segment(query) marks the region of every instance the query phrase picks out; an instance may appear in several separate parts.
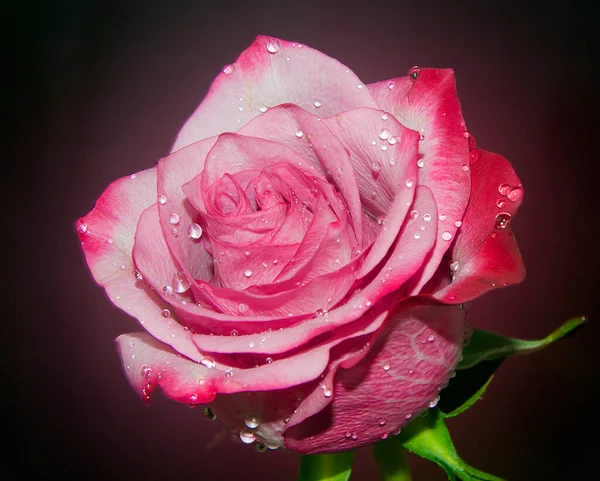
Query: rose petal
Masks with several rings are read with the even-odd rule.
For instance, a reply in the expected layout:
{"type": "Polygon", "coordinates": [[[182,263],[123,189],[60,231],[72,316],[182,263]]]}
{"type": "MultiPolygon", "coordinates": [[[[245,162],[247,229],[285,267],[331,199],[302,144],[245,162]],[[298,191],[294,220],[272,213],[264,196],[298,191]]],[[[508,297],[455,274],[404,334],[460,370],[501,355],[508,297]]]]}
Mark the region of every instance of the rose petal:
{"type": "Polygon", "coordinates": [[[419,146],[420,162],[423,166],[419,171],[419,185],[428,186],[433,193],[440,215],[445,216],[445,221],[439,223],[435,248],[430,259],[413,281],[412,293],[418,293],[422,287],[433,275],[456,232],[455,222],[462,220],[469,199],[470,183],[468,170],[469,164],[468,139],[457,96],[453,71],[449,69],[442,70],[424,68],[419,70],[417,79],[406,77],[368,85],[369,89],[381,108],[391,113],[405,126],[422,134],[423,139],[419,146]],[[390,82],[394,82],[394,87],[390,89],[390,82]]]}
{"type": "Polygon", "coordinates": [[[350,213],[350,220],[359,240],[362,239],[362,209],[356,180],[348,154],[339,140],[319,118],[295,105],[286,104],[275,107],[250,122],[239,131],[240,134],[272,140],[285,145],[297,153],[308,163],[309,173],[314,176],[315,168],[317,173],[329,172],[329,180],[340,192],[348,206],[350,213]]]}
{"type": "Polygon", "coordinates": [[[336,60],[303,45],[260,35],[249,48],[243,52],[231,68],[217,76],[206,97],[180,131],[172,150],[176,150],[200,140],[225,132],[234,132],[253,118],[261,114],[262,110],[286,103],[295,104],[314,114],[327,117],[357,107],[374,107],[376,104],[366,88],[359,88],[360,80],[348,69],[336,60]]]}
{"type": "Polygon", "coordinates": [[[196,143],[171,155],[160,160],[158,164],[158,193],[161,200],[159,204],[160,224],[170,252],[180,266],[183,272],[192,278],[209,281],[213,274],[212,256],[208,253],[200,239],[189,238],[188,231],[191,225],[200,222],[198,214],[193,207],[187,200],[185,194],[182,190],[182,186],[200,174],[204,168],[205,158],[217,139],[213,137],[196,143]],[[178,222],[173,225],[172,220],[175,213],[178,222]],[[177,235],[172,234],[174,228],[177,235]]]}
{"type": "Polygon", "coordinates": [[[388,260],[376,277],[361,291],[355,294],[339,307],[328,312],[326,320],[318,315],[299,324],[268,332],[236,336],[212,336],[194,335],[194,341],[201,350],[209,352],[234,353],[248,352],[261,353],[282,353],[300,346],[319,335],[334,330],[359,318],[373,306],[377,305],[387,295],[395,291],[409,279],[417,271],[432,248],[436,232],[436,217],[437,213],[431,191],[425,187],[418,187],[413,207],[423,212],[431,212],[433,218],[431,222],[424,222],[410,218],[406,220],[396,244],[388,260]]]}
{"type": "Polygon", "coordinates": [[[498,154],[483,151],[479,161],[471,166],[471,199],[466,212],[463,223],[451,252],[452,271],[454,278],[451,284],[440,292],[434,293],[435,297],[445,302],[461,303],[471,300],[489,290],[521,282],[525,276],[525,268],[515,239],[509,225],[511,219],[516,213],[522,201],[523,189],[520,181],[509,162],[498,154]],[[501,195],[500,190],[509,195],[501,195]]]}
{"type": "Polygon", "coordinates": [[[374,341],[365,346],[362,353],[357,348],[356,342],[339,345],[332,352],[329,371],[324,378],[331,395],[325,397],[321,386],[315,386],[315,393],[304,400],[289,423],[290,428],[284,432],[286,447],[305,454],[324,453],[356,448],[376,442],[408,423],[411,417],[428,408],[435,399],[440,389],[448,380],[461,354],[464,329],[464,312],[456,307],[442,306],[418,306],[410,308],[402,306],[386,321],[374,341]],[[360,358],[360,362],[344,368],[354,353],[360,358]],[[335,375],[332,381],[332,371],[335,375]]]}
{"type": "Polygon", "coordinates": [[[191,358],[198,358],[197,348],[189,342],[191,333],[184,331],[182,326],[175,324],[169,325],[161,314],[162,310],[170,307],[134,275],[134,265],[132,259],[132,252],[135,230],[138,219],[144,210],[156,202],[156,169],[152,168],[118,180],[112,183],[96,202],[93,210],[78,222],[78,229],[84,253],[94,279],[104,288],[111,302],[138,320],[143,327],[155,337],[162,339],[183,354],[191,358]]]}

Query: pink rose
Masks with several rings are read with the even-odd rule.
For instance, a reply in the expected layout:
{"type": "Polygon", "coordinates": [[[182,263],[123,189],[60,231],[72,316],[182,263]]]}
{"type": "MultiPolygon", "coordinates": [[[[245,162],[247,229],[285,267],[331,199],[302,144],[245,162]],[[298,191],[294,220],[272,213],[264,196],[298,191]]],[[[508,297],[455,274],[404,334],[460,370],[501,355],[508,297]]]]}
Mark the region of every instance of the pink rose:
{"type": "Polygon", "coordinates": [[[302,44],[260,37],[216,78],[207,96],[180,131],[171,153],[154,167],[112,183],[77,227],[90,271],[114,304],[139,320],[143,332],[120,335],[117,342],[126,377],[145,402],[159,385],[167,397],[188,404],[208,404],[212,413],[243,441],[272,449],[284,446],[303,453],[333,452],[370,444],[397,431],[416,415],[434,404],[460,358],[465,331],[465,311],[460,306],[490,289],[522,281],[525,271],[509,224],[522,200],[523,189],[510,164],[502,156],[477,149],[463,122],[452,70],[413,68],[406,77],[365,85],[346,66],[302,44]]]}

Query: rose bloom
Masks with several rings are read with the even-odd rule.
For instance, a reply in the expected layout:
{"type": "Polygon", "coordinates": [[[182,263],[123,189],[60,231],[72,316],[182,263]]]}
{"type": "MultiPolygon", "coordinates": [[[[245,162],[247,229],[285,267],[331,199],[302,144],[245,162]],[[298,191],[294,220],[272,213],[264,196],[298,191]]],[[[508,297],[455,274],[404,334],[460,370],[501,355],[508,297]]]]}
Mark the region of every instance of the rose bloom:
{"type": "Polygon", "coordinates": [[[509,222],[522,201],[523,189],[510,164],[501,156],[478,149],[462,118],[453,71],[413,67],[407,76],[365,85],[343,64],[305,45],[259,36],[254,43],[218,75],[205,99],[181,129],[170,154],[149,169],[113,182],[97,201],[92,211],[76,224],[90,272],[114,304],[139,320],[141,332],[120,335],[116,341],[125,373],[132,387],[146,403],[159,385],[168,398],[191,405],[206,404],[206,417],[217,417],[228,430],[259,449],[284,447],[303,453],[333,452],[360,447],[396,433],[415,416],[434,405],[460,359],[466,332],[464,304],[487,291],[522,281],[525,270],[509,222]]]}

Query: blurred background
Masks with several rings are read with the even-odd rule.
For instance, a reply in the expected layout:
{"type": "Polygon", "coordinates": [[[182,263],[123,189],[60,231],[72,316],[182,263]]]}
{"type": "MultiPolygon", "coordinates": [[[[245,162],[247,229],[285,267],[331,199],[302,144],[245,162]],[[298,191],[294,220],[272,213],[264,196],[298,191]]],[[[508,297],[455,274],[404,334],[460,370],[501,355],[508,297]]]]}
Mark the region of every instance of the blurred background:
{"type": "MultiPolygon", "coordinates": [[[[220,428],[202,418],[201,409],[192,410],[156,395],[151,407],[144,406],[123,377],[112,339],[123,332],[139,330],[135,321],[111,305],[89,276],[72,224],[89,211],[106,186],[116,178],[147,168],[167,153],[180,126],[200,102],[215,75],[260,33],[309,44],[348,65],[366,83],[402,75],[413,65],[454,68],[464,116],[480,147],[501,153],[511,161],[525,186],[525,202],[513,225],[529,274],[524,284],[489,294],[475,302],[468,318],[473,325],[524,338],[542,337],[570,316],[585,313],[598,318],[599,229],[597,160],[598,72],[591,45],[594,15],[576,2],[545,1],[536,5],[510,1],[469,3],[437,1],[256,1],[250,2],[66,1],[58,2],[1,2],[1,34],[5,72],[2,76],[2,269],[2,432],[8,441],[2,470],[10,479],[162,481],[182,477],[188,480],[261,479],[267,481],[296,479],[298,455],[280,452],[259,454],[246,445],[224,442],[208,450],[206,446],[220,428]]],[[[593,323],[577,335],[539,353],[506,361],[480,403],[449,423],[458,452],[472,465],[514,481],[590,479],[587,473],[596,471],[597,441],[592,427],[599,383],[599,325],[593,323]]],[[[376,480],[378,471],[365,448],[359,453],[352,481],[376,480]]],[[[439,468],[413,458],[414,481],[446,479],[439,468]]]]}

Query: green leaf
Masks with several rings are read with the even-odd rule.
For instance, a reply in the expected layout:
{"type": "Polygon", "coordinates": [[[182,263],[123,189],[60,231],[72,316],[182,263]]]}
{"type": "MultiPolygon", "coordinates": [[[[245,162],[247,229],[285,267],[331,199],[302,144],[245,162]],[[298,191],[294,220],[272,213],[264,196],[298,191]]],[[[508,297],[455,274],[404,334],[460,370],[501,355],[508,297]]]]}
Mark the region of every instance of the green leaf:
{"type": "Polygon", "coordinates": [[[512,355],[517,355],[528,354],[540,350],[555,341],[568,335],[573,333],[587,323],[587,317],[574,317],[567,321],[557,329],[541,340],[525,340],[505,337],[489,331],[475,329],[468,345],[463,351],[463,360],[458,364],[457,369],[467,369],[485,360],[502,359],[512,355]]]}
{"type": "Polygon", "coordinates": [[[438,407],[445,418],[453,417],[467,410],[479,400],[492,380],[495,372],[503,360],[493,360],[489,361],[485,361],[469,369],[465,370],[457,371],[456,376],[452,378],[448,386],[444,390],[440,392],[440,400],[438,403],[438,407]]]}
{"type": "Polygon", "coordinates": [[[373,450],[373,454],[378,465],[381,476],[381,481],[411,481],[410,471],[406,459],[405,450],[400,441],[395,435],[383,441],[376,443],[373,450]]]}
{"type": "Polygon", "coordinates": [[[343,452],[329,454],[305,455],[301,457],[299,477],[297,481],[348,481],[352,470],[352,464],[354,456],[354,451],[345,451],[343,452]]]}
{"type": "Polygon", "coordinates": [[[470,466],[460,458],[453,445],[442,415],[437,408],[429,411],[427,417],[419,416],[401,430],[400,439],[404,447],[410,452],[436,463],[443,468],[451,481],[458,479],[465,481],[502,481],[501,478],[488,474],[470,466]]]}

